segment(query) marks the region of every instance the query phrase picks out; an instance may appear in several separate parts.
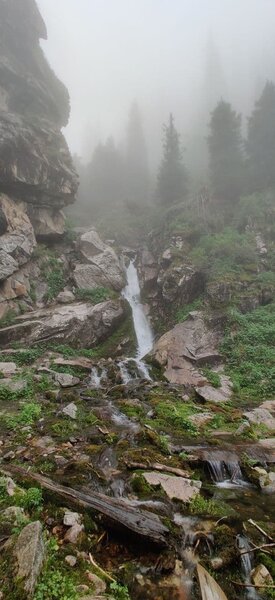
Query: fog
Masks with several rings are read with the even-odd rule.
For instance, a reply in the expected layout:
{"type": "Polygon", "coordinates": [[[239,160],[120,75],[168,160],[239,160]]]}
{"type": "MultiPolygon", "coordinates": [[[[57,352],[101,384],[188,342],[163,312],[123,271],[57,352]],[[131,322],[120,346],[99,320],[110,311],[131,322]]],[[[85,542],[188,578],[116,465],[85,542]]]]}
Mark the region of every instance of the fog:
{"type": "Polygon", "coordinates": [[[249,113],[267,78],[275,79],[275,0],[158,0],[37,0],[48,29],[48,40],[41,42],[46,55],[55,72],[67,86],[71,97],[71,118],[65,132],[71,151],[88,161],[96,144],[112,134],[117,144],[122,143],[130,105],[134,99],[138,102],[142,116],[151,167],[156,167],[161,150],[161,125],[172,111],[186,151],[187,163],[194,160],[196,152],[196,136],[204,139],[210,111],[221,97],[230,102],[237,111],[242,113],[244,128],[249,113]]]}

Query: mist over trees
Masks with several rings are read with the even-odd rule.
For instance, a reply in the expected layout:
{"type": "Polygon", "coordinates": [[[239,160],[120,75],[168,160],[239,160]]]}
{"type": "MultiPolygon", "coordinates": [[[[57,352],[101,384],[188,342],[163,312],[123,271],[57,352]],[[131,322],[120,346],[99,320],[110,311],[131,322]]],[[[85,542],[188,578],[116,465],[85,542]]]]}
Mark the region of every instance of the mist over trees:
{"type": "Polygon", "coordinates": [[[161,204],[166,205],[172,204],[184,200],[187,194],[188,188],[188,174],[182,160],[182,150],[180,144],[180,137],[174,125],[174,118],[172,114],[170,114],[168,124],[163,126],[163,156],[157,177],[157,184],[156,195],[161,204]]]}
{"type": "Polygon", "coordinates": [[[142,120],[139,108],[137,102],[134,102],[130,109],[128,120],[126,136],[125,176],[125,187],[126,199],[130,206],[148,202],[150,179],[149,170],[147,149],[144,136],[142,120]]]}
{"type": "Polygon", "coordinates": [[[268,80],[259,99],[256,104],[248,123],[248,135],[246,147],[248,156],[249,174],[253,188],[257,190],[270,187],[275,187],[275,87],[273,82],[268,80]]]}
{"type": "Polygon", "coordinates": [[[214,197],[224,202],[228,202],[236,200],[241,194],[244,183],[244,168],[243,145],[241,130],[241,115],[236,113],[232,108],[230,104],[221,100],[211,114],[211,118],[209,126],[210,132],[208,139],[210,173],[211,187],[214,197]]]}

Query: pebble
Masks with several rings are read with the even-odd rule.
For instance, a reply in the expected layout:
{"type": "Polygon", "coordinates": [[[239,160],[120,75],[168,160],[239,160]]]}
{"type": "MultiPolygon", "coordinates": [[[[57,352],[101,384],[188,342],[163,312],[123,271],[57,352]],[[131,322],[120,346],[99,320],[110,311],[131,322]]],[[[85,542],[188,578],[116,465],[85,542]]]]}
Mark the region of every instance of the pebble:
{"type": "Polygon", "coordinates": [[[91,583],[92,583],[95,594],[95,595],[99,595],[105,593],[106,589],[106,583],[95,574],[90,572],[87,572],[87,577],[91,583]]]}
{"type": "Polygon", "coordinates": [[[81,524],[81,516],[79,513],[70,511],[66,511],[63,520],[63,524],[66,526],[71,527],[75,525],[76,524],[81,524]]]}
{"type": "Polygon", "coordinates": [[[68,530],[64,538],[64,542],[72,544],[77,544],[80,536],[84,530],[84,526],[77,523],[68,529],[68,530]]]}
{"type": "Polygon", "coordinates": [[[77,562],[77,558],[75,556],[71,555],[67,555],[65,558],[65,562],[71,567],[74,567],[75,566],[77,562]]]}

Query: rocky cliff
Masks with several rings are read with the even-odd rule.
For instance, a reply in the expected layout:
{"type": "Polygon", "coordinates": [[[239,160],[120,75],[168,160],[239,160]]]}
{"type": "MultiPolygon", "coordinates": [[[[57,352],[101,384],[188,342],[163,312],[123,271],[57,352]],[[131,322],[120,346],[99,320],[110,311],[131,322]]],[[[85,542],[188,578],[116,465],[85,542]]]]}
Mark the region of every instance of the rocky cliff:
{"type": "Polygon", "coordinates": [[[74,201],[78,185],[77,176],[73,166],[71,156],[61,129],[67,124],[70,110],[68,93],[65,87],[57,78],[50,67],[39,44],[41,38],[46,39],[47,35],[46,28],[34,0],[0,0],[0,319],[9,307],[9,300],[26,296],[30,288],[29,274],[26,270],[38,240],[63,236],[65,220],[61,208],[74,201]]]}

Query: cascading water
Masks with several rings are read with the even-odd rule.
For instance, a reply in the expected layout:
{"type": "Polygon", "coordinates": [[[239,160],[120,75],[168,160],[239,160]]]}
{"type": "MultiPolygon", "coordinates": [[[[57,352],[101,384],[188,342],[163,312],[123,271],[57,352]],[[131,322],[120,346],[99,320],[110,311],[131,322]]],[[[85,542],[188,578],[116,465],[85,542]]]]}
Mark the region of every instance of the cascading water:
{"type": "Polygon", "coordinates": [[[246,597],[250,600],[259,600],[259,596],[255,588],[249,586],[251,583],[251,579],[252,561],[251,559],[252,553],[249,552],[251,549],[248,538],[243,535],[237,535],[237,542],[240,554],[242,569],[244,576],[245,582],[248,586],[246,589],[246,597]]]}
{"type": "MultiPolygon", "coordinates": [[[[143,306],[140,301],[140,288],[137,270],[134,264],[134,260],[131,260],[127,269],[126,268],[127,284],[122,293],[123,297],[127,300],[131,308],[133,321],[137,342],[137,351],[136,356],[133,360],[135,361],[139,375],[144,378],[150,379],[149,371],[147,366],[142,360],[145,355],[153,348],[153,334],[149,323],[144,311],[143,306]]],[[[120,366],[121,373],[124,383],[128,383],[132,378],[127,368],[127,360],[125,361],[121,361],[120,366]]]]}

